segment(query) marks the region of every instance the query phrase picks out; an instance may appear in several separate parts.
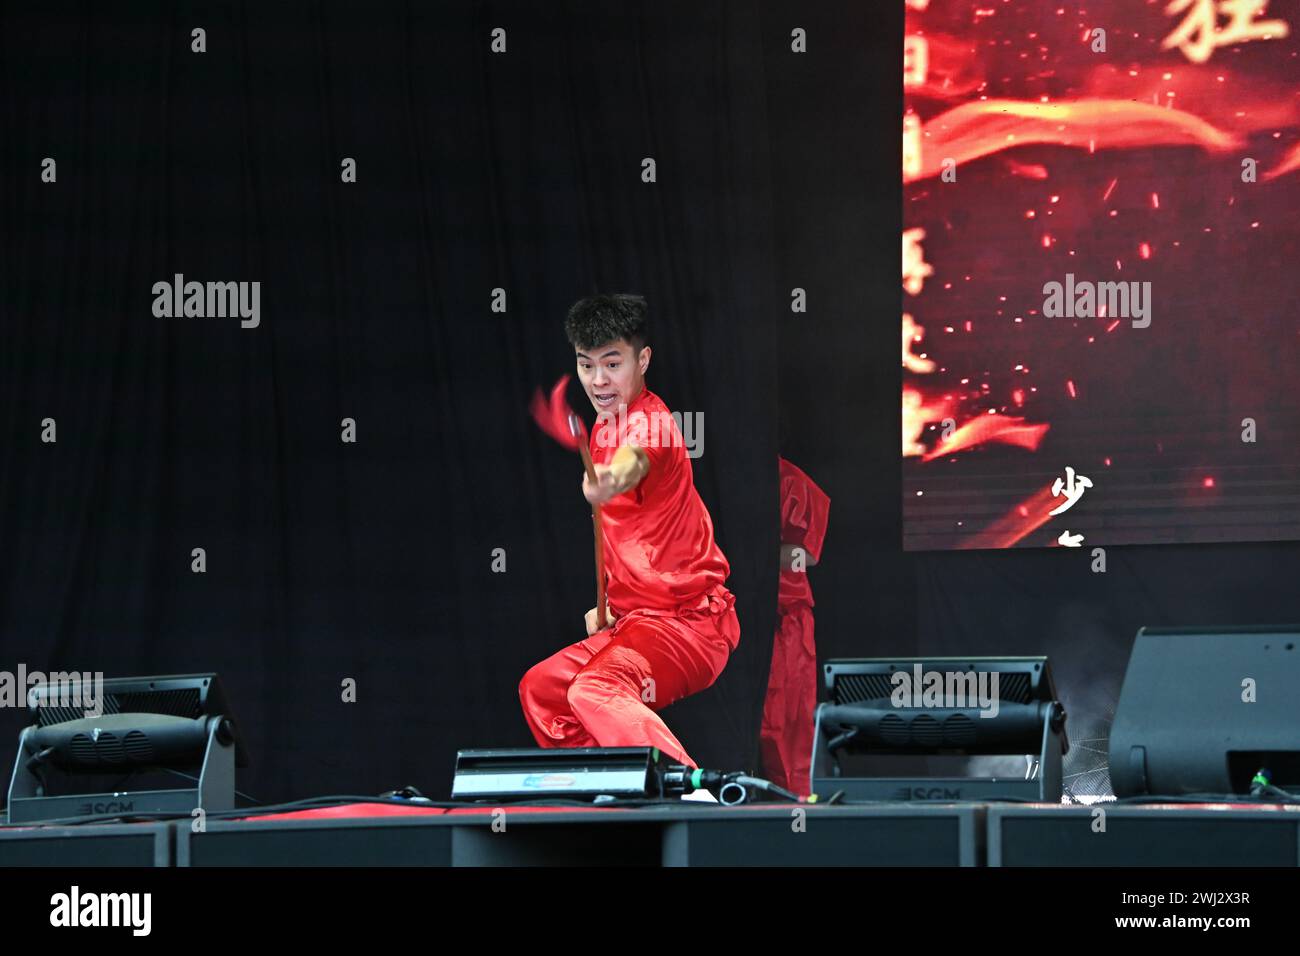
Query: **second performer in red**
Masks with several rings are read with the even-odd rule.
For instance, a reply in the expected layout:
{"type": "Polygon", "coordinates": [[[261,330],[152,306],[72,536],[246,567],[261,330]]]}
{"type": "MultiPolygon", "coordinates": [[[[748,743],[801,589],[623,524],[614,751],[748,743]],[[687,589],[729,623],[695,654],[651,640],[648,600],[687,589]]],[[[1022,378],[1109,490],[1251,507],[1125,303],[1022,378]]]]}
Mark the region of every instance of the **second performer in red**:
{"type": "Polygon", "coordinates": [[[602,508],[609,627],[597,631],[595,607],[586,614],[587,636],[531,667],[518,686],[524,715],[537,742],[544,747],[652,746],[689,767],[699,766],[657,713],[677,700],[713,685],[739,641],[740,630],[732,593],[724,586],[731,568],[714,539],[711,518],[694,485],[692,465],[679,427],[663,401],[644,386],[652,352],[647,343],[646,302],[637,295],[599,295],[578,301],[569,312],[564,329],[575,350],[578,376],[599,417],[588,442],[599,482],[594,487],[583,473],[582,492],[588,501],[602,508]]]}

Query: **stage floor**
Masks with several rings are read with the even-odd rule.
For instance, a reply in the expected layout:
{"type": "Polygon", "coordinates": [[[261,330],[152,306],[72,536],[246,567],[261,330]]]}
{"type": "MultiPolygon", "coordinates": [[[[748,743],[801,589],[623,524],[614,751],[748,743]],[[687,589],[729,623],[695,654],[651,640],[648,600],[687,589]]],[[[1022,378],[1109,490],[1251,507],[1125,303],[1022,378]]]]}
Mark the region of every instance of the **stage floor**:
{"type": "Polygon", "coordinates": [[[999,867],[1026,866],[1295,867],[1300,864],[1300,806],[1246,803],[1168,804],[935,804],[805,805],[761,803],[732,807],[668,801],[632,807],[530,806],[518,804],[426,807],[363,802],[237,819],[209,820],[198,833],[192,820],[0,829],[0,865],[111,866],[533,866],[537,865],[654,866],[908,866],[999,867]]]}

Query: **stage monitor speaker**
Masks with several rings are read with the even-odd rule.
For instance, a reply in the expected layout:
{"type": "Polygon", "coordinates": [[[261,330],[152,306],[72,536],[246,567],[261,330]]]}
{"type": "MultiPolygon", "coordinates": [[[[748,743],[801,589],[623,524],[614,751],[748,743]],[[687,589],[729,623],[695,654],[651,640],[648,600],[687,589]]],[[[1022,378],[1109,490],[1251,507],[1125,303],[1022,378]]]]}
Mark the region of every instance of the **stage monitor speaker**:
{"type": "Polygon", "coordinates": [[[1268,771],[1273,785],[1283,789],[1300,790],[1300,626],[1281,627],[1141,628],[1135,638],[1109,737],[1110,778],[1116,796],[1248,793],[1257,771],[1268,771]]]}

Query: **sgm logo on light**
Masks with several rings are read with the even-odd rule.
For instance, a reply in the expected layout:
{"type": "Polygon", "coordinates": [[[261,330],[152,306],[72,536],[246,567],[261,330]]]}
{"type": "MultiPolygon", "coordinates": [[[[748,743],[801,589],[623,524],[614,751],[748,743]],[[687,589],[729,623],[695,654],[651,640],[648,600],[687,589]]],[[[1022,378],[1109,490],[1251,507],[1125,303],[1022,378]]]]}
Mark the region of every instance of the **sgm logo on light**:
{"type": "Polygon", "coordinates": [[[148,936],[151,929],[151,893],[81,893],[78,886],[74,885],[69,893],[58,893],[51,896],[50,924],[56,927],[131,927],[135,936],[148,936]]]}

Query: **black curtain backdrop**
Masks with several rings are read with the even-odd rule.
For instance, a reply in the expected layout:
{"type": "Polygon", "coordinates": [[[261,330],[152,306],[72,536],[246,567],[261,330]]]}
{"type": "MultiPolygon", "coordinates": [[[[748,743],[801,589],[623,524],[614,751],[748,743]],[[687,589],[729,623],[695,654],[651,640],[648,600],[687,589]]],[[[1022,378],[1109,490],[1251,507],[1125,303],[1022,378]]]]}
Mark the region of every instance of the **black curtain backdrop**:
{"type": "MultiPolygon", "coordinates": [[[[590,512],[579,491],[581,462],[540,434],[525,412],[530,393],[574,366],[560,323],[572,300],[597,291],[645,294],[654,324],[649,385],[677,411],[703,416],[704,452],[693,467],[729,561],[743,641],[715,687],[666,711],[666,719],[704,766],[756,768],[759,718],[774,629],[777,573],[777,329],[789,302],[776,283],[768,71],[801,69],[780,32],[739,2],[683,4],[130,4],[6,8],[3,19],[3,413],[3,609],[0,615],[0,667],[129,675],[219,671],[255,761],[240,786],[261,801],[412,785],[445,797],[456,748],[534,745],[520,713],[516,685],[528,666],[583,636],[582,615],[594,602],[590,512]],[[235,318],[155,318],[152,285],[180,273],[188,280],[261,282],[261,326],[245,330],[235,318]],[[57,183],[39,181],[45,156],[57,160],[57,183]],[[357,183],[340,182],[343,158],[356,158],[357,183]],[[192,28],[206,29],[207,53],[191,52],[192,28]],[[493,28],[505,29],[507,53],[490,52],[493,28]],[[206,573],[191,572],[192,548],[206,549],[206,573]],[[642,182],[642,158],[656,160],[658,182],[642,182]],[[57,443],[40,442],[44,418],[56,420],[57,443]],[[342,419],[355,419],[357,442],[341,442],[342,419]],[[346,678],[356,680],[357,702],[342,701],[346,678]],[[506,572],[492,572],[495,548],[505,549],[506,572]],[[491,310],[495,288],[505,290],[507,311],[491,310]]],[[[0,738],[14,742],[25,713],[0,711],[0,738]]]]}
{"type": "MultiPolygon", "coordinates": [[[[708,766],[756,768],[760,708],[775,624],[778,410],[790,425],[781,449],[832,497],[823,560],[813,571],[819,656],[1051,654],[1075,741],[1067,782],[1083,794],[1104,788],[1105,733],[1133,634],[1142,625],[1297,621],[1298,544],[1108,548],[1106,574],[1093,573],[1090,549],[926,554],[901,552],[899,430],[901,4],[704,2],[688,4],[157,4],[6,7],[0,25],[0,207],[3,346],[0,350],[0,668],[103,670],[108,676],[212,670],[222,673],[255,760],[240,787],[263,800],[414,785],[444,797],[456,747],[532,745],[517,705],[516,682],[530,664],[581,636],[581,614],[593,603],[590,534],[577,460],[540,435],[523,412],[529,394],[572,366],[559,324],[571,301],[596,290],[646,294],[656,324],[650,386],[676,410],[704,415],[704,455],[693,462],[738,594],[742,644],[717,685],[664,714],[695,757],[708,766]],[[262,326],[242,330],[237,319],[154,318],[151,285],[178,272],[192,279],[262,282],[262,326]],[[193,27],[207,29],[208,53],[189,52],[193,27]],[[57,159],[58,183],[39,182],[43,157],[57,159]],[[342,158],[357,159],[358,183],[340,183],[342,158]],[[492,28],[506,29],[507,54],[489,53],[492,28]],[[645,156],[657,159],[658,183],[640,182],[645,156]],[[340,442],[342,418],[357,420],[357,443],[340,442]],[[194,547],[207,549],[207,573],[189,571],[194,547]],[[40,442],[43,418],[57,420],[57,444],[40,442]],[[792,289],[807,291],[808,312],[790,312],[792,289]],[[357,680],[357,703],[341,702],[343,679],[357,680]],[[791,52],[793,29],[806,30],[808,53],[791,52]],[[492,549],[505,548],[507,572],[492,573],[492,549]],[[490,310],[494,288],[505,289],[507,312],[490,310]]],[[[0,708],[0,741],[15,741],[24,713],[0,708]]]]}

